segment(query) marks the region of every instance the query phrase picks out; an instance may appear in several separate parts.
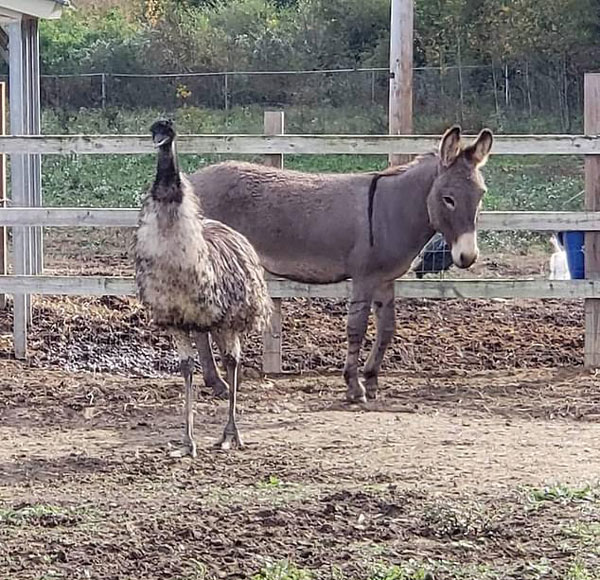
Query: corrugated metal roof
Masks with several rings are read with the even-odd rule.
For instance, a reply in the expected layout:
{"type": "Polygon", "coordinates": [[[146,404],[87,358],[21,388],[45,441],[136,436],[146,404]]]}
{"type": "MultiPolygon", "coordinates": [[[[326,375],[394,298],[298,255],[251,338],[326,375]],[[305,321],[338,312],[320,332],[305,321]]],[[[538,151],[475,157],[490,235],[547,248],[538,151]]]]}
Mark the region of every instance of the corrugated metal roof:
{"type": "Polygon", "coordinates": [[[19,17],[19,14],[27,14],[38,18],[49,19],[59,18],[63,9],[73,6],[72,0],[0,0],[0,18],[10,21],[19,17]]]}

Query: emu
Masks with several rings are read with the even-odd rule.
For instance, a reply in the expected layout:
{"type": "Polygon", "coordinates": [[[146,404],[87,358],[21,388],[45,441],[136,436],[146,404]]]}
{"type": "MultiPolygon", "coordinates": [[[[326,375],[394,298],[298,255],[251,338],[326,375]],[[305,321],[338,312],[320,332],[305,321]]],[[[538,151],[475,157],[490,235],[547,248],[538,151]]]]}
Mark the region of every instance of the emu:
{"type": "Polygon", "coordinates": [[[204,219],[199,200],[178,167],[175,145],[176,135],[172,121],[160,120],[151,126],[152,137],[158,152],[156,177],[142,204],[135,241],[135,264],[138,295],[141,301],[150,311],[155,323],[172,334],[178,350],[180,369],[185,385],[185,424],[184,447],[170,454],[176,457],[198,454],[193,432],[193,391],[192,378],[195,358],[194,343],[202,356],[205,343],[198,337],[209,332],[219,347],[226,372],[229,403],[228,421],[217,445],[224,449],[243,446],[236,423],[236,402],[242,337],[250,331],[263,329],[268,322],[272,306],[258,256],[245,237],[220,222],[204,219]]]}

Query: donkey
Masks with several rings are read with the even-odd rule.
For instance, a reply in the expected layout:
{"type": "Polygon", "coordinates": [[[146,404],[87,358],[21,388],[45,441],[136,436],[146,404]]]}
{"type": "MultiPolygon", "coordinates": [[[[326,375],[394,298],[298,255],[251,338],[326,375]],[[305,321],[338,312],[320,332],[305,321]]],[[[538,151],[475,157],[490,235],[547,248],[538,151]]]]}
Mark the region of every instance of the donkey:
{"type": "MultiPolygon", "coordinates": [[[[394,280],[407,272],[416,257],[436,231],[442,233],[451,248],[452,260],[459,269],[471,266],[478,257],[476,222],[485,186],[480,170],[487,160],[493,143],[492,131],[484,129],[473,143],[467,146],[462,145],[460,127],[454,126],[443,135],[437,152],[420,156],[407,165],[390,168],[378,173],[354,174],[310,174],[233,161],[213,165],[188,176],[206,216],[225,223],[247,237],[259,254],[263,267],[272,274],[303,283],[332,283],[352,278],[352,288],[347,325],[347,352],[343,375],[347,388],[347,399],[357,403],[376,398],[379,372],[384,354],[395,333],[394,280]],[[376,339],[363,370],[364,384],[359,377],[359,355],[372,305],[376,319],[376,339]]],[[[216,369],[208,334],[202,334],[198,343],[205,381],[219,395],[224,395],[227,387],[216,369]]]]}

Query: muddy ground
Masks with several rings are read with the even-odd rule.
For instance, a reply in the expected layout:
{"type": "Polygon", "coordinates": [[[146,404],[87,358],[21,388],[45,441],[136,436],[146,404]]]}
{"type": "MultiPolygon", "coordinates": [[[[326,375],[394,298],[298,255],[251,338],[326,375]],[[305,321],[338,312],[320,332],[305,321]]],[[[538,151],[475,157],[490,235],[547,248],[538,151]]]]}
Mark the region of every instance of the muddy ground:
{"type": "MultiPolygon", "coordinates": [[[[211,448],[225,422],[226,404],[200,388],[196,419],[199,456],[195,461],[168,458],[182,435],[182,388],[169,341],[155,332],[133,299],[36,298],[28,362],[11,360],[10,313],[0,314],[0,533],[0,579],[101,578],[253,578],[302,580],[306,578],[365,579],[535,579],[594,580],[600,578],[600,377],[582,369],[583,304],[546,301],[398,301],[398,338],[388,357],[379,399],[364,406],[345,404],[339,371],[343,363],[345,303],[296,300],[284,303],[284,364],[290,376],[267,380],[259,374],[260,351],[257,336],[247,344],[245,377],[240,396],[240,424],[247,446],[243,451],[225,453],[211,448]]],[[[52,259],[48,267],[57,272],[128,273],[127,255],[91,244],[90,260],[52,259]]],[[[497,256],[480,266],[484,275],[544,275],[542,261],[506,260],[497,256]]]]}
{"type": "Polygon", "coordinates": [[[599,379],[583,371],[511,371],[419,376],[406,373],[386,376],[380,400],[363,407],[346,405],[338,378],[309,377],[245,382],[241,397],[241,426],[248,448],[227,454],[210,448],[225,423],[225,405],[201,392],[197,420],[198,460],[170,460],[168,450],[181,436],[181,385],[176,379],[136,379],[98,374],[33,369],[11,361],[0,362],[2,405],[0,409],[0,578],[249,578],[270,563],[288,559],[319,578],[422,578],[425,570],[440,578],[570,578],[575,566],[593,573],[599,569],[600,463],[598,452],[600,405],[599,379]],[[376,576],[377,570],[397,570],[407,575],[376,576]]]}

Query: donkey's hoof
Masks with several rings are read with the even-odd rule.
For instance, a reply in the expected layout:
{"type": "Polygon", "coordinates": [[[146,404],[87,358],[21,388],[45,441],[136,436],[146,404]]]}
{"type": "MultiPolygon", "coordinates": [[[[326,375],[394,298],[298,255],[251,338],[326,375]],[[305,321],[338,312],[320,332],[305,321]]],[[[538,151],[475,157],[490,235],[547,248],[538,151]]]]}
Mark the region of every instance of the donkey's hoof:
{"type": "Polygon", "coordinates": [[[228,399],[229,393],[229,386],[224,380],[220,379],[217,382],[211,383],[208,385],[212,390],[214,397],[221,399],[228,399]]]}
{"type": "Polygon", "coordinates": [[[353,403],[367,403],[367,398],[365,390],[363,386],[359,384],[357,388],[348,387],[346,394],[346,398],[348,402],[353,403]]]}
{"type": "Polygon", "coordinates": [[[365,372],[364,377],[364,383],[366,391],[366,395],[367,399],[372,400],[377,400],[378,382],[378,376],[371,372],[365,372]]]}

